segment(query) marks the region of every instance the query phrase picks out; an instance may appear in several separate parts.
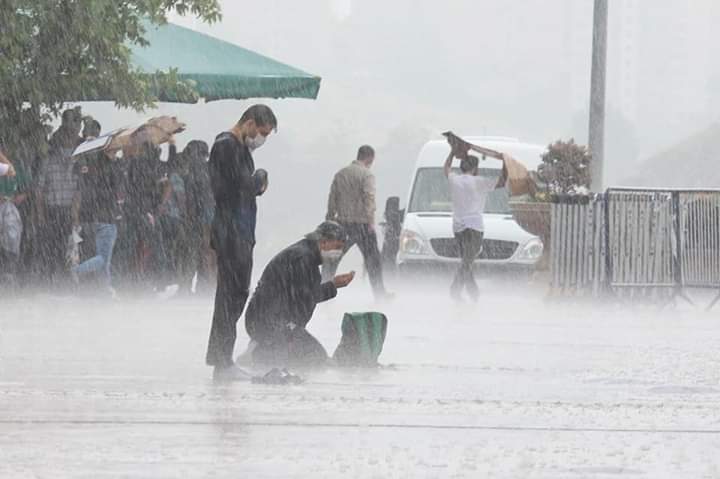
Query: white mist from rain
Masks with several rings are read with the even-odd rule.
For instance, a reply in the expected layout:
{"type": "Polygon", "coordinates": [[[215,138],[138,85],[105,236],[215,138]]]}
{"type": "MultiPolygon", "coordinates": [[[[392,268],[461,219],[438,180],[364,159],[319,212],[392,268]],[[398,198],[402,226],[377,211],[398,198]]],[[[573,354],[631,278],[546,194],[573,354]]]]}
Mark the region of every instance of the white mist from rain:
{"type": "MultiPolygon", "coordinates": [[[[589,433],[632,428],[679,430],[702,429],[717,422],[716,397],[720,375],[716,353],[720,336],[709,315],[684,307],[662,311],[652,307],[549,300],[546,280],[483,278],[480,303],[457,305],[448,299],[449,278],[390,285],[398,295],[393,303],[377,305],[363,279],[320,308],[309,327],[331,354],[339,340],[343,312],[381,309],[391,321],[381,362],[394,367],[369,371],[320,371],[308,373],[306,385],[287,389],[242,384],[213,386],[204,356],[212,311],[212,297],[164,300],[127,296],[115,302],[50,296],[47,292],[3,301],[0,316],[0,416],[25,424],[0,440],[0,476],[15,477],[12,463],[34,463],[37,474],[83,466],[138,476],[178,474],[156,451],[184,460],[190,473],[249,460],[244,469],[281,475],[289,467],[338,475],[353,467],[370,475],[407,470],[483,475],[489,471],[530,471],[528,464],[544,464],[554,475],[615,473],[634,463],[653,478],[672,468],[677,456],[696,467],[696,478],[709,470],[718,444],[714,437],[693,449],[682,435],[589,433]],[[440,429],[423,436],[410,429],[323,429],[313,423],[469,427],[477,430],[440,429]],[[346,460],[343,438],[361,452],[346,460]],[[530,428],[548,428],[546,436],[522,435],[530,428]],[[76,426],[71,431],[42,421],[65,421],[76,426]],[[89,452],[71,457],[58,444],[89,452]],[[519,429],[518,437],[483,428],[519,429]],[[161,431],[141,427],[154,421],[168,426],[161,431]],[[331,459],[318,466],[318,447],[331,459]],[[302,448],[291,441],[304,433],[302,448]],[[107,422],[106,429],[82,421],[107,422]],[[578,431],[562,437],[562,428],[578,431]]],[[[174,20],[324,77],[318,100],[257,100],[271,105],[279,119],[279,130],[256,155],[258,166],[270,170],[270,190],[260,199],[255,277],[273,255],[315,227],[324,217],[328,189],[334,172],[352,160],[360,143],[376,145],[379,214],[387,196],[407,194],[416,155],[423,143],[447,128],[466,134],[500,134],[542,144],[584,133],[589,84],[592,1],[588,0],[435,2],[430,0],[315,2],[272,1],[266,2],[223,2],[225,19],[212,27],[186,19],[174,20]]],[[[717,120],[719,59],[709,54],[719,32],[707,24],[718,15],[717,1],[642,1],[611,5],[608,113],[608,175],[616,182],[640,172],[640,161],[717,120]]],[[[180,147],[193,138],[211,142],[216,134],[229,128],[252,101],[163,106],[142,114],[117,110],[107,102],[82,104],[108,131],[154,114],[176,114],[189,128],[177,139],[180,147]]],[[[236,354],[248,342],[241,319],[236,354]]],[[[340,269],[361,269],[357,252],[340,269]]]]}

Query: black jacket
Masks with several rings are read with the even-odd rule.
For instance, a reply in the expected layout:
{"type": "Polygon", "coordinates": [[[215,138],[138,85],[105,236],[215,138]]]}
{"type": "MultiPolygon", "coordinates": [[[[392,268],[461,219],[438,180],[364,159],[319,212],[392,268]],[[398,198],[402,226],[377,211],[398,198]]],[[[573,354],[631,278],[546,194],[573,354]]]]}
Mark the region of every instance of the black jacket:
{"type": "Polygon", "coordinates": [[[133,217],[139,217],[148,213],[155,214],[161,200],[159,182],[162,178],[162,166],[159,148],[152,146],[147,146],[142,153],[128,159],[127,182],[125,189],[127,210],[133,217]]]}
{"type": "Polygon", "coordinates": [[[108,158],[102,153],[87,154],[76,162],[74,170],[78,178],[80,201],[80,221],[87,223],[97,222],[104,223],[115,223],[115,218],[117,214],[117,195],[119,186],[121,182],[121,175],[118,171],[114,161],[108,158]]]}
{"type": "Polygon", "coordinates": [[[322,283],[319,267],[323,263],[317,241],[307,239],[303,239],[282,251],[270,261],[263,273],[246,311],[246,329],[251,338],[261,342],[270,339],[287,330],[289,322],[303,329],[310,320],[317,304],[336,297],[337,290],[332,282],[322,283]]]}
{"type": "Polygon", "coordinates": [[[217,136],[212,148],[208,165],[211,185],[215,201],[215,219],[214,230],[221,245],[229,236],[238,237],[254,243],[257,208],[256,199],[259,193],[259,187],[253,175],[255,171],[254,161],[248,148],[231,133],[225,132],[217,136]]]}
{"type": "Polygon", "coordinates": [[[184,176],[186,200],[188,215],[188,222],[191,227],[201,230],[203,226],[207,224],[212,215],[214,208],[214,199],[210,182],[208,165],[207,162],[200,158],[189,158],[189,167],[188,174],[184,176]]]}

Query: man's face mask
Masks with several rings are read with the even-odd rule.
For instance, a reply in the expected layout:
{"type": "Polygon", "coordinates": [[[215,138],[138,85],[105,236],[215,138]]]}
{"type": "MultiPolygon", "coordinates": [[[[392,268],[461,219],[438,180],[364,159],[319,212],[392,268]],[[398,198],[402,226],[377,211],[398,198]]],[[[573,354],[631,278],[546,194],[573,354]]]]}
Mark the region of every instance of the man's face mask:
{"type": "Polygon", "coordinates": [[[323,260],[326,261],[335,261],[339,260],[342,256],[343,252],[342,249],[335,249],[331,250],[321,251],[321,255],[323,260]]]}
{"type": "Polygon", "coordinates": [[[251,152],[261,147],[266,141],[266,137],[259,133],[253,138],[246,138],[246,145],[251,152]]]}

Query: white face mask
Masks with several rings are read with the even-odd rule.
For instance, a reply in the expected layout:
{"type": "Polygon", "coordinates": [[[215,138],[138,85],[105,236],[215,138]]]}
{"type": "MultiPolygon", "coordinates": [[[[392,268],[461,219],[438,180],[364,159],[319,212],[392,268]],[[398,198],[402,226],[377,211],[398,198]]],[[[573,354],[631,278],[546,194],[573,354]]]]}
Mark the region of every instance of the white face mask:
{"type": "Polygon", "coordinates": [[[335,261],[339,260],[342,256],[343,252],[341,249],[334,249],[336,250],[331,250],[321,251],[321,255],[323,260],[326,261],[335,261]]]}
{"type": "Polygon", "coordinates": [[[266,137],[259,133],[253,138],[246,138],[246,145],[251,152],[261,147],[266,141],[266,137]]]}

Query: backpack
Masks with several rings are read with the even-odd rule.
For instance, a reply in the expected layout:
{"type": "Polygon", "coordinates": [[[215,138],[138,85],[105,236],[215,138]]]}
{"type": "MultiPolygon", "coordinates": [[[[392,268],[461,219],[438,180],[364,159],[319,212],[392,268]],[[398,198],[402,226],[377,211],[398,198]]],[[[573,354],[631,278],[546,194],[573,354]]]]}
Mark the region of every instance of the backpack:
{"type": "Polygon", "coordinates": [[[387,329],[387,319],[384,314],[377,312],[363,312],[359,313],[345,313],[342,322],[341,330],[342,336],[340,343],[333,354],[333,358],[339,366],[352,367],[376,367],[378,363],[378,358],[382,351],[387,329]]]}

